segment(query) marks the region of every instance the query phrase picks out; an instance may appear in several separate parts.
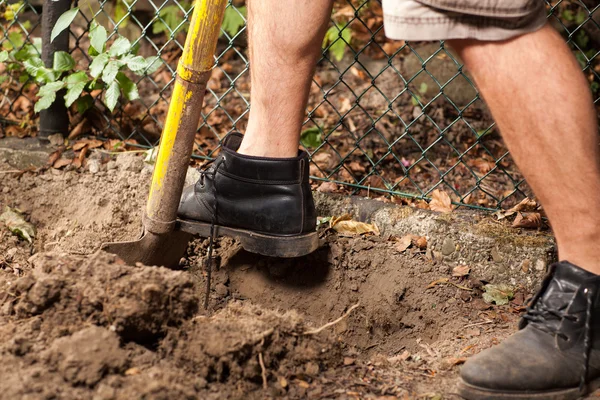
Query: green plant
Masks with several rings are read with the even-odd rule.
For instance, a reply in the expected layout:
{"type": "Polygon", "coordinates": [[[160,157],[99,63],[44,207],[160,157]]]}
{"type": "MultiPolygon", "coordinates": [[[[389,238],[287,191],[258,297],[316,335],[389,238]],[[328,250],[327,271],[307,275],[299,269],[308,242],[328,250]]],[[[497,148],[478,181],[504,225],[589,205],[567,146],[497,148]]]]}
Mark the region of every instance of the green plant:
{"type": "MultiPolygon", "coordinates": [[[[34,107],[35,113],[45,109],[52,105],[60,91],[64,90],[63,98],[67,107],[75,104],[77,111],[83,113],[93,105],[92,91],[104,89],[104,102],[109,110],[113,111],[121,94],[129,101],[139,98],[137,86],[124,72],[125,68],[139,75],[153,73],[162,64],[157,56],[146,58],[136,55],[128,38],[118,35],[111,45],[107,45],[108,33],[104,27],[92,21],[89,33],[90,44],[87,54],[93,59],[87,70],[79,69],[77,63],[69,53],[61,51],[55,53],[52,68],[46,67],[40,57],[41,42],[26,44],[20,49],[5,50],[0,53],[0,62],[8,64],[8,71],[23,69],[25,74],[21,73],[20,80],[31,78],[40,86],[38,93],[39,98],[34,107]]],[[[55,39],[61,32],[68,28],[77,14],[78,9],[74,8],[60,16],[52,32],[51,40],[55,39]]]]}
{"type": "Polygon", "coordinates": [[[181,31],[187,31],[189,26],[189,21],[186,21],[182,7],[187,13],[191,8],[191,3],[187,2],[180,2],[180,7],[176,5],[171,5],[163,7],[159,12],[159,18],[152,24],[152,32],[155,34],[164,33],[168,36],[175,35],[181,31]]]}
{"type": "MultiPolygon", "coordinates": [[[[173,36],[181,32],[187,32],[190,22],[186,20],[185,13],[188,13],[192,5],[191,3],[182,1],[177,5],[171,5],[163,7],[159,12],[159,18],[152,23],[152,32],[155,34],[164,33],[168,36],[173,36]]],[[[231,37],[235,36],[245,25],[245,18],[247,14],[246,6],[236,7],[232,5],[226,8],[223,19],[221,37],[225,31],[231,37]]]]}
{"type": "Polygon", "coordinates": [[[348,24],[337,23],[328,29],[325,35],[322,46],[325,50],[329,45],[329,54],[337,61],[341,61],[344,55],[346,50],[349,46],[352,38],[352,32],[348,24]]]}

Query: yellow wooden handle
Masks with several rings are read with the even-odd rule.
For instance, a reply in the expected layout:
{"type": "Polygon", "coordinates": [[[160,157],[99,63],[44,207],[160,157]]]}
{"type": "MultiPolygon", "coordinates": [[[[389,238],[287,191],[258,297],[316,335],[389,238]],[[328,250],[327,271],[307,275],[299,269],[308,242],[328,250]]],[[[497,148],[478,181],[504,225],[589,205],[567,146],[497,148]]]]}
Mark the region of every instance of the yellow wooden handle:
{"type": "Polygon", "coordinates": [[[193,141],[200,117],[205,89],[214,61],[214,57],[227,0],[196,0],[195,6],[183,53],[179,61],[176,80],[161,140],[146,209],[146,216],[149,222],[155,223],[156,229],[160,229],[160,224],[171,226],[175,219],[178,205],[193,145],[193,141]]]}

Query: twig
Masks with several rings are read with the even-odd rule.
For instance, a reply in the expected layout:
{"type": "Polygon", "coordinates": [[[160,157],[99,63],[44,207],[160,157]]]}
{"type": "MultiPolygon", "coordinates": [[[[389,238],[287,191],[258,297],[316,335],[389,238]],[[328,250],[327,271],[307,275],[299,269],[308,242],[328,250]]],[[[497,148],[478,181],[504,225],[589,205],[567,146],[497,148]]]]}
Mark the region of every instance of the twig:
{"type": "Polygon", "coordinates": [[[355,309],[360,305],[360,303],[356,303],[347,310],[346,313],[337,319],[322,326],[316,329],[309,330],[304,332],[305,335],[309,335],[316,334],[330,327],[335,325],[340,322],[344,319],[355,309]]]}
{"type": "Polygon", "coordinates": [[[261,369],[262,373],[263,389],[267,389],[268,388],[267,379],[267,373],[263,358],[262,352],[258,354],[258,359],[261,369]]]}
{"type": "Polygon", "coordinates": [[[6,170],[4,171],[0,171],[0,174],[13,173],[18,173],[22,171],[18,170],[6,170]]]}
{"type": "Polygon", "coordinates": [[[493,323],[494,321],[492,320],[487,320],[482,322],[469,324],[463,327],[462,329],[464,329],[470,327],[478,326],[493,323]]]}

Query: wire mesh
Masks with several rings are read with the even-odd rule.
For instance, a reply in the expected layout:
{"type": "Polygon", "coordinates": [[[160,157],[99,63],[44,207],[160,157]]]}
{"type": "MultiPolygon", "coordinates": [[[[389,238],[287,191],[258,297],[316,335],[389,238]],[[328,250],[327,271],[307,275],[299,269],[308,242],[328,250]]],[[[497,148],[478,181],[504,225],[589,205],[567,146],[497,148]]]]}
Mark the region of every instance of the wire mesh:
{"type": "MultiPolygon", "coordinates": [[[[457,204],[475,208],[494,209],[510,207],[531,193],[500,138],[485,104],[461,63],[443,42],[404,42],[387,40],[384,35],[380,2],[373,0],[341,0],[336,2],[312,86],[301,142],[312,158],[311,175],[316,186],[321,181],[334,182],[351,193],[420,199],[429,199],[435,189],[445,190],[457,204]]],[[[122,102],[112,114],[103,104],[102,93],[94,93],[95,107],[83,116],[73,115],[72,126],[84,124],[87,133],[145,148],[157,145],[162,129],[175,76],[176,63],[182,49],[192,10],[191,2],[172,0],[115,0],[81,4],[80,13],[71,26],[70,50],[82,69],[89,64],[87,33],[92,19],[105,26],[111,35],[118,33],[129,38],[142,56],[159,55],[163,65],[151,75],[135,77],[141,99],[133,102],[122,102]]],[[[223,136],[234,130],[244,131],[250,107],[249,80],[244,0],[230,0],[215,60],[215,68],[206,93],[202,122],[197,132],[194,157],[208,159],[215,155],[223,136]]],[[[561,33],[572,49],[589,81],[596,107],[600,111],[600,7],[595,0],[547,1],[548,19],[561,33]]],[[[17,49],[28,43],[39,43],[41,0],[14,2],[0,1],[0,47],[6,50],[17,49]]],[[[31,105],[36,101],[36,87],[29,81],[11,79],[1,83],[0,108],[4,115],[1,126],[22,126],[24,121],[35,121],[31,105]]]]}

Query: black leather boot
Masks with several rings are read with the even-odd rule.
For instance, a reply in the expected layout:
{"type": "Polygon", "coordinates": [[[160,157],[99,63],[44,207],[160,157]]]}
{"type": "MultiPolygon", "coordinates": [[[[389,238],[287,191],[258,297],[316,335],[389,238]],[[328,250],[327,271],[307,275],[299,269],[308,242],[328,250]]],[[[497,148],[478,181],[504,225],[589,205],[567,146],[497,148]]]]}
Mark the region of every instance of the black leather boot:
{"type": "Polygon", "coordinates": [[[600,304],[599,297],[600,277],[567,262],[561,262],[551,266],[539,292],[535,296],[519,324],[519,331],[497,346],[484,351],[468,360],[461,370],[460,394],[467,399],[577,399],[600,387],[600,304]]]}
{"type": "Polygon", "coordinates": [[[268,256],[285,257],[295,257],[305,255],[315,250],[318,246],[318,236],[316,232],[316,213],[309,183],[309,167],[307,154],[301,151],[296,158],[268,158],[247,156],[236,152],[243,138],[240,133],[231,133],[224,140],[220,154],[207,168],[203,170],[197,183],[184,189],[178,212],[180,229],[207,237],[230,236],[238,239],[246,250],[268,256]]]}

